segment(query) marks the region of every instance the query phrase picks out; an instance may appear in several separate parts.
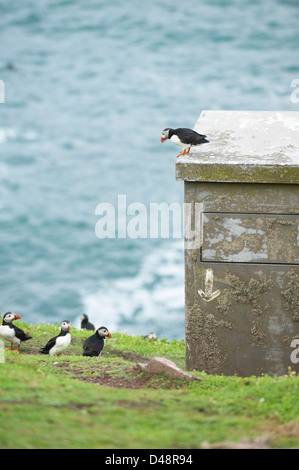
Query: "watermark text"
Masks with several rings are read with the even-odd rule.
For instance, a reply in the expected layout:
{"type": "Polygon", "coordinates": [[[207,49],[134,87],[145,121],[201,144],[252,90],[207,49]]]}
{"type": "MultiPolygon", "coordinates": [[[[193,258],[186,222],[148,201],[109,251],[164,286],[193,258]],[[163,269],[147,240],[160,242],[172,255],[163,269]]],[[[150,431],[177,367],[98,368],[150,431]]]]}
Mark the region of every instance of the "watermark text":
{"type": "Polygon", "coordinates": [[[291,342],[291,348],[295,348],[292,352],[290,356],[291,361],[294,365],[295,364],[299,363],[299,338],[295,339],[291,342]]]}
{"type": "Polygon", "coordinates": [[[128,205],[126,195],[118,195],[117,205],[107,202],[102,202],[95,208],[95,214],[100,217],[95,226],[95,231],[96,235],[99,239],[108,238],[128,238],[132,239],[141,238],[148,238],[179,239],[184,236],[185,248],[190,249],[197,249],[201,247],[202,233],[202,217],[203,205],[200,203],[185,203],[182,205],[177,202],[168,203],[164,202],[152,202],[147,205],[140,202],[134,202],[128,205]]]}
{"type": "Polygon", "coordinates": [[[299,103],[299,78],[295,79],[294,78],[291,82],[290,87],[294,89],[290,96],[290,98],[291,102],[295,104],[299,103]]]}

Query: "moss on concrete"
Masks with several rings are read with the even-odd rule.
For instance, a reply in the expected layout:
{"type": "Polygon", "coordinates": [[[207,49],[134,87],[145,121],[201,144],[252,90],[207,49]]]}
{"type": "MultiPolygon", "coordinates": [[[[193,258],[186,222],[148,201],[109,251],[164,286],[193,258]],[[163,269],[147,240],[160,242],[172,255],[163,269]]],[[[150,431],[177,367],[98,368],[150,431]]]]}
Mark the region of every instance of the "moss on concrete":
{"type": "Polygon", "coordinates": [[[186,337],[189,338],[190,343],[189,347],[193,348],[191,355],[187,349],[187,369],[208,370],[212,372],[218,368],[221,363],[227,359],[228,355],[227,351],[222,350],[218,343],[218,335],[217,333],[219,328],[232,328],[232,324],[230,322],[223,320],[218,321],[214,315],[203,310],[197,302],[195,304],[186,308],[188,319],[186,326],[186,337]],[[194,358],[196,358],[196,364],[193,363],[194,358]]]}
{"type": "Polygon", "coordinates": [[[272,279],[265,276],[259,277],[252,277],[247,284],[236,275],[233,274],[227,269],[224,282],[230,287],[222,290],[221,296],[218,297],[218,309],[220,313],[227,314],[231,305],[235,304],[246,305],[250,305],[252,308],[252,313],[259,315],[263,314],[263,308],[261,304],[261,297],[272,289],[274,283],[272,279]]]}
{"type": "Polygon", "coordinates": [[[176,180],[209,182],[233,182],[256,183],[269,183],[290,184],[294,184],[298,183],[298,166],[284,166],[283,169],[279,166],[273,165],[262,165],[248,164],[244,165],[238,164],[214,164],[195,162],[191,161],[187,163],[178,161],[176,165],[176,180]]]}
{"type": "Polygon", "coordinates": [[[299,321],[299,274],[294,271],[296,270],[292,269],[286,273],[287,281],[285,288],[281,293],[284,299],[285,303],[286,310],[292,312],[292,317],[293,321],[299,321]]]}

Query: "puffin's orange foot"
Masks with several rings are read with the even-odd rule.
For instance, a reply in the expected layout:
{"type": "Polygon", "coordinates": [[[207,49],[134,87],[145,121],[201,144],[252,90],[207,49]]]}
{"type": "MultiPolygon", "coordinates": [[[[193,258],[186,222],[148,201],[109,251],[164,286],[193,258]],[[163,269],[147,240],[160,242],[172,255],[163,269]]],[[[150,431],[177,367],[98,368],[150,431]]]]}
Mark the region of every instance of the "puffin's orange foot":
{"type": "Polygon", "coordinates": [[[11,343],[9,348],[5,348],[5,350],[12,350],[12,347],[13,343],[11,343]]]}
{"type": "Polygon", "coordinates": [[[177,156],[177,158],[181,155],[185,154],[186,152],[185,148],[184,150],[181,151],[177,156]]]}

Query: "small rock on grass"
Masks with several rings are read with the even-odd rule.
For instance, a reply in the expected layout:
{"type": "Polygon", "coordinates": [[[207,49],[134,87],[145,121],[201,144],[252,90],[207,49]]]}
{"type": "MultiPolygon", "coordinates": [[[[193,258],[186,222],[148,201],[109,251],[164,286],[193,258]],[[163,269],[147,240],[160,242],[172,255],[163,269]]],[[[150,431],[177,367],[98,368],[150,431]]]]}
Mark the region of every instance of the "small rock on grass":
{"type": "Polygon", "coordinates": [[[189,374],[181,369],[172,361],[163,357],[154,357],[147,363],[137,363],[137,367],[142,371],[147,373],[156,374],[163,373],[174,379],[189,380],[198,380],[202,381],[203,380],[199,377],[189,374]]]}

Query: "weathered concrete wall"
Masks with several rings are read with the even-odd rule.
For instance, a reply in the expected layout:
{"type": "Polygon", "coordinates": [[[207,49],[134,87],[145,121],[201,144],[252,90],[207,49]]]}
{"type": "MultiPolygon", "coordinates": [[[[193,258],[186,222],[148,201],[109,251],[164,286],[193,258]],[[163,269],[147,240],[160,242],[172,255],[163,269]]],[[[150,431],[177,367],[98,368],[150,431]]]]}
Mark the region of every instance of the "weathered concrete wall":
{"type": "Polygon", "coordinates": [[[244,376],[266,374],[285,374],[289,367],[299,372],[299,364],[291,359],[293,340],[299,337],[299,113],[274,113],[204,112],[197,127],[198,131],[207,135],[212,143],[200,147],[191,157],[183,156],[178,159],[177,168],[178,179],[185,179],[185,202],[193,204],[200,203],[202,208],[201,220],[199,226],[201,242],[199,249],[185,249],[186,335],[186,365],[188,370],[204,370],[209,373],[244,376]],[[210,168],[208,173],[204,172],[207,164],[210,168]],[[226,125],[225,141],[222,134],[226,125]]]}
{"type": "Polygon", "coordinates": [[[237,374],[243,376],[269,374],[286,374],[289,367],[298,372],[298,364],[293,364],[290,359],[292,351],[291,343],[295,338],[299,338],[299,295],[298,291],[299,277],[298,270],[291,266],[275,265],[265,266],[225,263],[217,264],[201,263],[196,257],[193,249],[186,252],[186,262],[191,268],[186,268],[186,361],[187,369],[204,370],[209,373],[230,375],[237,374]],[[207,301],[199,295],[198,290],[206,291],[205,276],[207,268],[213,271],[213,292],[219,289],[220,293],[215,299],[207,301]]]}

